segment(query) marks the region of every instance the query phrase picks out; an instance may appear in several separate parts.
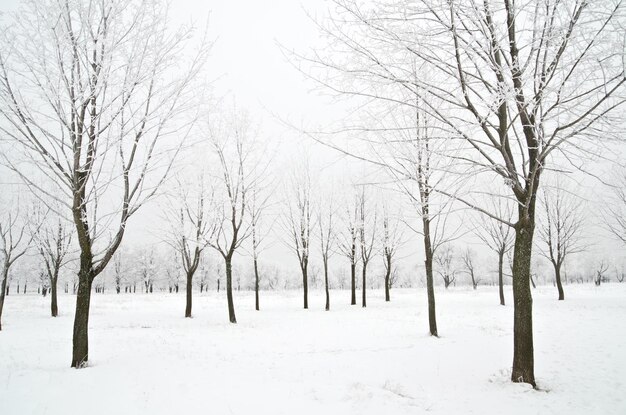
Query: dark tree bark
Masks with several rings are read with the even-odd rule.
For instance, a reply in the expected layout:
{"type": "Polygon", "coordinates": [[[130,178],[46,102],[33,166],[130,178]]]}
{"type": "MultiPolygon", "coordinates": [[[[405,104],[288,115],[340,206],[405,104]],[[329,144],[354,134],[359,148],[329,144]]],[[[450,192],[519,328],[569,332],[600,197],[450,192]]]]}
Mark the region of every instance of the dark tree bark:
{"type": "Polygon", "coordinates": [[[83,252],[81,255],[81,264],[76,302],[76,309],[73,330],[73,350],[71,367],[76,368],[84,367],[87,363],[88,359],[88,329],[90,302],[91,291],[93,278],[92,273],[92,258],[83,252]]]}
{"type": "Polygon", "coordinates": [[[351,305],[356,305],[356,264],[352,262],[351,267],[351,305]]]}
{"type": "Polygon", "coordinates": [[[309,259],[305,260],[301,269],[302,273],[303,283],[303,297],[304,309],[308,309],[308,260],[309,259]]]}
{"type": "Polygon", "coordinates": [[[498,272],[499,295],[500,299],[500,305],[505,306],[504,288],[503,285],[503,269],[504,257],[505,253],[504,250],[500,250],[498,254],[499,255],[498,272]]]}
{"type": "Polygon", "coordinates": [[[436,310],[434,289],[433,268],[433,253],[430,235],[430,221],[427,214],[422,216],[424,234],[425,262],[427,286],[428,305],[429,323],[430,335],[437,337],[438,335],[436,319],[436,310]]]}
{"type": "Polygon", "coordinates": [[[555,273],[556,283],[558,291],[558,300],[564,300],[564,292],[561,277],[561,264],[554,264],[555,269],[555,273]]]}
{"type": "Polygon", "coordinates": [[[229,321],[232,323],[237,323],[236,319],[233,299],[232,290],[232,259],[229,255],[225,258],[226,276],[226,281],[227,299],[228,305],[229,321]]]}
{"type": "Polygon", "coordinates": [[[520,220],[516,223],[513,265],[513,289],[514,311],[514,352],[512,373],[511,378],[513,382],[529,383],[535,388],[533,336],[532,313],[532,297],[530,289],[530,273],[534,226],[534,208],[530,209],[529,216],[525,216],[520,207],[520,220]]]}
{"type": "Polygon", "coordinates": [[[259,297],[259,280],[258,265],[256,257],[254,260],[255,286],[255,310],[260,310],[259,297]]]}
{"type": "Polygon", "coordinates": [[[57,269],[55,277],[51,279],[51,285],[50,289],[51,297],[51,316],[53,317],[57,317],[58,315],[57,289],[58,277],[58,271],[57,269]]]}
{"type": "Polygon", "coordinates": [[[192,316],[192,290],[193,272],[187,272],[186,278],[187,282],[186,287],[186,301],[185,318],[191,318],[192,316]]]}
{"type": "Polygon", "coordinates": [[[362,307],[366,308],[367,303],[366,305],[366,274],[367,265],[364,263],[362,267],[362,307]]]}
{"type": "Polygon", "coordinates": [[[386,268],[386,272],[384,282],[385,280],[385,301],[388,302],[390,301],[390,286],[391,264],[391,257],[387,255],[386,260],[387,265],[386,268]]]}
{"type": "Polygon", "coordinates": [[[329,290],[328,271],[328,260],[324,260],[324,273],[325,291],[325,295],[326,299],[325,304],[325,310],[328,311],[330,310],[329,290]]]}
{"type": "Polygon", "coordinates": [[[8,268],[6,262],[3,268],[2,280],[0,290],[0,332],[2,329],[2,314],[4,303],[6,291],[8,276],[8,268]]]}

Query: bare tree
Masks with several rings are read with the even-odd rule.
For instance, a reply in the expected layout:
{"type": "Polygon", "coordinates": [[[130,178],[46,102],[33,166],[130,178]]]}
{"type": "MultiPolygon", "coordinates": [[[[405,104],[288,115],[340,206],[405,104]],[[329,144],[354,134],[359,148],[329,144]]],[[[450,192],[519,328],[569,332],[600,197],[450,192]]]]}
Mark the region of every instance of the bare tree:
{"type": "MultiPolygon", "coordinates": [[[[2,256],[3,261],[2,272],[0,284],[0,332],[2,329],[1,319],[7,288],[7,283],[9,276],[9,272],[14,263],[26,253],[29,247],[31,241],[28,239],[27,224],[21,220],[18,207],[15,213],[9,213],[0,220],[0,240],[2,243],[2,256]]],[[[27,290],[24,287],[24,292],[27,290]]]]}
{"type": "Polygon", "coordinates": [[[222,119],[210,120],[209,131],[209,140],[213,153],[217,157],[221,180],[221,194],[216,190],[215,196],[219,202],[216,211],[217,216],[214,235],[208,244],[222,256],[225,266],[226,285],[229,319],[230,323],[237,323],[232,292],[233,256],[251,234],[250,224],[244,221],[248,208],[248,199],[256,186],[258,178],[253,175],[258,171],[252,165],[255,161],[251,159],[255,149],[250,120],[244,112],[236,110],[222,119]]]}
{"type": "Polygon", "coordinates": [[[124,281],[123,258],[121,250],[118,250],[113,257],[113,265],[115,289],[117,294],[120,294],[122,285],[124,281]]]}
{"type": "Polygon", "coordinates": [[[608,263],[602,259],[597,266],[596,275],[594,282],[596,286],[600,286],[601,284],[605,279],[605,278],[604,274],[608,271],[609,267],[608,263]]]}
{"type": "Polygon", "coordinates": [[[325,300],[325,310],[330,311],[329,282],[329,269],[328,271],[329,260],[333,254],[336,241],[335,228],[335,212],[332,197],[325,202],[324,207],[320,206],[318,213],[318,218],[320,249],[324,270],[325,300]]]}
{"type": "Polygon", "coordinates": [[[343,232],[338,232],[338,248],[342,255],[346,257],[350,263],[350,276],[351,298],[351,305],[356,305],[356,267],[359,259],[358,250],[358,206],[357,197],[355,196],[353,203],[348,205],[343,216],[343,232]]]}
{"type": "Polygon", "coordinates": [[[513,269],[514,321],[514,345],[512,381],[535,385],[530,268],[535,224],[536,202],[542,174],[549,164],[570,163],[577,168],[576,160],[587,156],[610,131],[611,116],[625,101],[623,94],[626,83],[623,56],[625,38],[613,34],[623,32],[624,3],[613,2],[533,0],[520,3],[509,0],[488,0],[481,3],[431,0],[362,3],[356,0],[336,0],[329,23],[319,27],[329,39],[325,49],[308,59],[314,67],[310,75],[336,92],[375,102],[393,102],[413,106],[413,100],[398,100],[397,89],[409,90],[421,96],[429,114],[438,119],[464,150],[464,154],[455,155],[458,164],[465,164],[464,177],[489,174],[501,177],[518,206],[518,216],[514,222],[505,221],[472,200],[441,188],[435,190],[512,227],[515,232],[513,269]],[[415,65],[427,76],[413,77],[415,65]]]}
{"type": "Polygon", "coordinates": [[[445,289],[448,289],[450,285],[454,284],[456,280],[456,270],[454,266],[454,251],[453,247],[449,245],[444,245],[435,255],[435,261],[437,265],[437,272],[440,276],[444,282],[445,289]]]}
{"type": "Polygon", "coordinates": [[[287,201],[287,210],[285,220],[284,218],[286,231],[289,235],[287,244],[297,256],[302,277],[303,297],[303,303],[304,309],[308,309],[308,272],[310,252],[311,232],[314,226],[313,215],[311,203],[311,191],[310,174],[307,166],[300,174],[301,177],[293,177],[292,184],[291,195],[287,201]]]}
{"type": "Polygon", "coordinates": [[[362,270],[362,307],[366,307],[367,266],[372,258],[375,254],[377,219],[377,214],[376,207],[368,206],[365,186],[363,186],[358,200],[359,206],[359,241],[362,270]]]}
{"type": "Polygon", "coordinates": [[[42,2],[33,0],[25,3],[25,9],[13,15],[12,24],[4,33],[3,51],[0,55],[0,114],[7,123],[0,129],[15,142],[15,152],[3,160],[44,201],[54,200],[71,211],[80,252],[79,282],[74,323],[72,367],[85,367],[88,360],[88,326],[91,288],[95,278],[103,272],[121,243],[129,220],[157,191],[169,171],[183,140],[168,144],[164,136],[186,137],[189,126],[189,116],[181,116],[196,106],[190,96],[192,81],[204,63],[209,45],[203,41],[197,54],[185,54],[184,49],[193,38],[191,26],[170,30],[167,5],[149,1],[90,0],[85,3],[72,0],[42,2]],[[16,162],[17,151],[22,151],[26,165],[16,162]]]}
{"type": "Polygon", "coordinates": [[[626,244],[626,172],[624,172],[616,178],[617,179],[611,188],[613,198],[604,207],[604,211],[602,212],[605,228],[616,238],[624,244],[626,244]]]}
{"type": "Polygon", "coordinates": [[[179,182],[176,196],[170,201],[170,209],[167,215],[170,226],[168,242],[177,253],[176,257],[180,258],[186,278],[186,297],[185,318],[192,318],[192,302],[193,278],[200,264],[202,254],[212,238],[215,228],[210,215],[211,203],[213,198],[211,191],[206,188],[204,177],[202,175],[196,184],[187,185],[179,182]]]}
{"type": "Polygon", "coordinates": [[[44,264],[46,278],[49,283],[51,296],[51,317],[58,317],[58,307],[57,292],[59,272],[63,266],[67,264],[67,255],[70,250],[72,239],[72,234],[66,223],[59,217],[55,222],[45,216],[39,215],[37,219],[38,224],[35,224],[36,228],[31,230],[34,243],[35,242],[36,248],[44,264]]]}
{"type": "Polygon", "coordinates": [[[254,282],[255,298],[255,308],[258,312],[260,308],[259,297],[260,279],[261,279],[259,271],[259,256],[263,249],[263,243],[268,233],[263,224],[264,212],[268,205],[269,199],[269,194],[262,197],[259,195],[259,191],[255,188],[253,192],[252,199],[250,206],[250,210],[252,239],[252,252],[255,283],[254,282]]]}
{"type": "MultiPolygon", "coordinates": [[[[500,305],[505,306],[504,285],[504,262],[505,256],[513,247],[513,242],[514,232],[512,228],[502,221],[496,220],[490,218],[481,222],[482,226],[477,227],[475,234],[494,252],[498,255],[498,280],[500,305]]],[[[492,210],[497,216],[511,222],[513,215],[513,207],[502,198],[497,197],[491,199],[492,203],[492,210]]]]}
{"type": "Polygon", "coordinates": [[[390,302],[390,289],[393,287],[394,277],[397,278],[397,273],[394,273],[395,269],[393,266],[393,262],[397,254],[398,250],[403,243],[403,233],[399,227],[401,220],[396,220],[391,224],[388,210],[385,205],[383,211],[383,232],[382,247],[383,261],[385,269],[384,283],[385,289],[385,301],[390,302]]]}
{"type": "Polygon", "coordinates": [[[461,259],[465,268],[465,272],[470,276],[472,284],[473,289],[476,290],[481,279],[477,279],[475,273],[474,257],[474,253],[469,247],[462,253],[461,259]]]}
{"type": "Polygon", "coordinates": [[[539,237],[545,248],[540,252],[553,264],[558,292],[558,300],[564,300],[564,293],[561,276],[561,269],[568,256],[580,252],[583,248],[580,232],[582,227],[582,221],[581,212],[579,208],[580,200],[575,199],[572,195],[568,195],[563,187],[558,182],[552,193],[544,189],[543,197],[544,211],[545,215],[539,229],[539,237]]]}

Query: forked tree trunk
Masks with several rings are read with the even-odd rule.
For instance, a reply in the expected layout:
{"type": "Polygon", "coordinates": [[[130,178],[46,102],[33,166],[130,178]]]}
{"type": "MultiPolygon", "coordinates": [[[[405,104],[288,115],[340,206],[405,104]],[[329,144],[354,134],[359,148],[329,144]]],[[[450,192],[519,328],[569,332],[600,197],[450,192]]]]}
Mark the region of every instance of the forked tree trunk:
{"type": "Polygon", "coordinates": [[[324,262],[324,270],[325,290],[326,301],[325,304],[325,311],[329,311],[330,307],[329,292],[328,271],[328,260],[326,257],[323,262],[324,262]]]}
{"type": "Polygon", "coordinates": [[[558,265],[555,265],[555,273],[556,283],[558,291],[558,300],[564,300],[564,292],[561,277],[561,268],[560,264],[556,264],[558,265]]]}
{"type": "Polygon", "coordinates": [[[254,260],[255,286],[255,310],[259,310],[260,309],[259,296],[259,280],[258,265],[256,257],[254,260]]]}
{"type": "Polygon", "coordinates": [[[356,305],[356,265],[355,263],[351,263],[351,305],[356,305]]]}
{"type": "Polygon", "coordinates": [[[366,273],[367,265],[364,261],[362,268],[362,307],[366,308],[366,273]]]}
{"type": "Polygon", "coordinates": [[[424,244],[425,252],[425,263],[427,286],[428,307],[430,335],[434,336],[438,336],[436,317],[436,310],[434,289],[433,268],[433,257],[432,246],[430,236],[430,221],[423,215],[424,244]]]}
{"type": "Polygon", "coordinates": [[[391,259],[389,256],[386,258],[387,264],[385,278],[384,283],[385,281],[385,301],[388,302],[390,301],[390,289],[389,284],[390,286],[391,265],[391,259]]]}
{"type": "Polygon", "coordinates": [[[503,285],[503,270],[504,254],[505,254],[504,250],[503,250],[498,253],[499,256],[498,273],[499,295],[500,299],[500,305],[505,306],[504,288],[503,285]]]}
{"type": "Polygon", "coordinates": [[[3,266],[2,279],[0,289],[0,332],[2,329],[2,314],[6,291],[8,276],[8,268],[6,263],[4,267],[3,266]]]}
{"type": "Polygon", "coordinates": [[[81,268],[79,272],[79,280],[76,301],[76,307],[73,331],[73,350],[71,367],[77,368],[86,367],[88,360],[88,327],[91,291],[93,279],[92,276],[92,258],[85,258],[86,254],[81,254],[81,268]]]}
{"type": "Polygon", "coordinates": [[[513,289],[514,311],[514,352],[512,373],[511,378],[513,382],[529,383],[535,388],[534,365],[533,333],[532,320],[532,297],[530,287],[530,273],[532,248],[534,228],[534,210],[531,217],[524,217],[520,211],[520,218],[515,228],[515,239],[513,265],[513,289]]]}
{"type": "Polygon", "coordinates": [[[228,307],[229,317],[229,321],[232,323],[237,323],[236,319],[233,299],[232,288],[232,260],[228,255],[225,259],[226,273],[226,286],[228,307]]]}
{"type": "Polygon", "coordinates": [[[185,318],[191,318],[192,316],[192,291],[193,273],[189,272],[188,272],[186,276],[186,301],[185,318]]]}

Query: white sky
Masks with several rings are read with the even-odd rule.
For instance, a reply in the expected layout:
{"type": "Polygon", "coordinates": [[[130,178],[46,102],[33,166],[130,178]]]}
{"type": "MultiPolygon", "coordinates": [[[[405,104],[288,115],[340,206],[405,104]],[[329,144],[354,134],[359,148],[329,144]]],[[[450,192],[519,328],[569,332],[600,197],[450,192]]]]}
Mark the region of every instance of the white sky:
{"type": "MultiPolygon", "coordinates": [[[[321,164],[334,164],[340,157],[316,146],[279,122],[273,113],[296,124],[316,125],[329,123],[337,114],[336,108],[329,104],[329,97],[322,97],[311,82],[307,82],[303,76],[289,64],[279,48],[278,43],[301,52],[309,50],[320,36],[306,11],[314,14],[323,13],[327,5],[321,0],[302,3],[291,0],[276,0],[269,2],[250,0],[216,0],[212,1],[190,0],[177,0],[171,2],[171,12],[175,20],[182,22],[192,20],[200,24],[209,16],[209,37],[217,39],[208,63],[211,75],[215,79],[215,93],[220,96],[231,95],[240,107],[246,108],[261,125],[262,136],[281,143],[282,149],[278,163],[292,162],[302,146],[314,148],[308,152],[321,164]]],[[[133,218],[130,229],[136,235],[128,238],[128,242],[143,238],[141,229],[156,217],[157,208],[149,207],[141,218],[133,218]]],[[[15,8],[19,0],[3,0],[0,10],[7,11],[15,8]]],[[[283,255],[292,255],[283,249],[276,248],[273,254],[275,260],[283,262],[283,255]]],[[[413,244],[410,249],[418,255],[413,263],[422,261],[422,247],[413,244]]],[[[286,260],[296,268],[295,259],[290,257],[286,260]]],[[[603,239],[599,244],[602,248],[607,245],[603,239]]],[[[613,244],[614,255],[620,255],[613,244]]]]}

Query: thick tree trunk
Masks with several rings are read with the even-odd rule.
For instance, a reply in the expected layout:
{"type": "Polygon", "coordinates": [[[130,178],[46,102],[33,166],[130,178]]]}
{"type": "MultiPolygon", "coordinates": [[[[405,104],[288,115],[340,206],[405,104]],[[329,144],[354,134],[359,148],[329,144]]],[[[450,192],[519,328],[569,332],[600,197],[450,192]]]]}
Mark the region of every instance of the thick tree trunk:
{"type": "Polygon", "coordinates": [[[527,217],[520,211],[520,218],[515,229],[515,239],[513,265],[513,289],[514,311],[514,352],[512,373],[511,378],[513,382],[519,382],[528,383],[535,387],[534,366],[533,332],[532,321],[532,297],[530,289],[530,273],[532,248],[534,228],[534,213],[527,217]]]}
{"type": "Polygon", "coordinates": [[[258,265],[256,257],[254,260],[255,286],[255,310],[260,310],[259,297],[259,280],[258,265]]]}
{"type": "Polygon", "coordinates": [[[92,278],[91,259],[87,259],[81,258],[81,268],[79,272],[79,279],[76,303],[76,307],[73,331],[73,351],[71,367],[77,368],[86,367],[88,360],[88,328],[90,301],[92,282],[92,278]]]}
{"type": "Polygon", "coordinates": [[[232,288],[232,260],[229,256],[225,259],[226,273],[226,286],[228,307],[229,319],[230,323],[237,323],[236,319],[233,299],[232,288]]]}
{"type": "Polygon", "coordinates": [[[303,283],[303,295],[304,309],[308,309],[308,265],[309,264],[305,263],[301,270],[302,271],[303,283]]]}
{"type": "Polygon", "coordinates": [[[7,283],[8,279],[8,268],[6,263],[4,267],[3,266],[2,280],[0,284],[0,332],[2,329],[2,313],[5,299],[7,283]]]}
{"type": "Polygon", "coordinates": [[[497,254],[499,255],[498,274],[499,293],[500,301],[500,305],[505,306],[504,288],[503,285],[503,267],[504,257],[505,251],[501,251],[497,254]]]}
{"type": "Polygon", "coordinates": [[[387,264],[385,278],[384,283],[385,281],[385,301],[388,302],[390,301],[390,289],[389,284],[390,286],[391,265],[391,259],[389,256],[386,258],[387,264]]]}
{"type": "Polygon", "coordinates": [[[53,278],[51,278],[51,285],[50,289],[51,297],[51,316],[53,317],[57,317],[58,315],[57,291],[58,276],[58,272],[57,275],[53,276],[53,278]]]}
{"type": "Polygon", "coordinates": [[[429,219],[423,216],[424,243],[425,253],[425,263],[427,286],[428,307],[430,335],[434,336],[438,336],[436,317],[436,310],[434,289],[433,270],[433,254],[430,233],[430,223],[429,219]]]}
{"type": "Polygon", "coordinates": [[[561,277],[561,269],[560,265],[555,265],[555,273],[556,283],[558,291],[558,300],[564,300],[564,292],[561,277]]]}
{"type": "Polygon", "coordinates": [[[367,265],[364,263],[362,267],[362,307],[366,308],[366,273],[367,265]]]}
{"type": "Polygon", "coordinates": [[[185,318],[191,318],[192,316],[192,289],[193,273],[188,272],[186,278],[187,283],[186,286],[186,301],[185,318]]]}
{"type": "Polygon", "coordinates": [[[355,263],[351,263],[351,305],[356,305],[356,265],[355,263]]]}
{"type": "Polygon", "coordinates": [[[330,306],[329,295],[329,291],[328,270],[328,259],[324,259],[324,270],[325,290],[326,301],[325,304],[325,310],[329,312],[330,306]]]}

